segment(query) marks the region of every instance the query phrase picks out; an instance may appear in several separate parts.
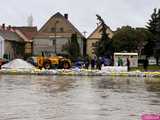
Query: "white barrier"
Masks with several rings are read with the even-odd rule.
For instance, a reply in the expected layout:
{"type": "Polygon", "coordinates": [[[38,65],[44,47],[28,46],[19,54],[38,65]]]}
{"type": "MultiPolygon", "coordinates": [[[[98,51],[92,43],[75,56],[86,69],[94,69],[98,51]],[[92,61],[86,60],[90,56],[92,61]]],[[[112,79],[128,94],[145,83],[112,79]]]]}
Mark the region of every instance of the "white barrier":
{"type": "Polygon", "coordinates": [[[105,67],[102,67],[102,70],[95,70],[79,69],[73,69],[65,70],[67,69],[55,70],[47,70],[43,69],[45,70],[35,69],[31,70],[19,69],[2,69],[0,70],[0,74],[5,74],[18,75],[20,74],[27,75],[25,74],[30,75],[65,75],[69,76],[67,75],[80,76],[124,76],[133,77],[131,76],[136,77],[160,77],[160,72],[145,72],[137,71],[125,72],[127,71],[127,67],[116,67],[109,66],[105,67]]]}
{"type": "Polygon", "coordinates": [[[103,66],[101,70],[103,72],[110,73],[114,73],[112,72],[116,73],[123,72],[127,72],[127,66],[103,66]]]}

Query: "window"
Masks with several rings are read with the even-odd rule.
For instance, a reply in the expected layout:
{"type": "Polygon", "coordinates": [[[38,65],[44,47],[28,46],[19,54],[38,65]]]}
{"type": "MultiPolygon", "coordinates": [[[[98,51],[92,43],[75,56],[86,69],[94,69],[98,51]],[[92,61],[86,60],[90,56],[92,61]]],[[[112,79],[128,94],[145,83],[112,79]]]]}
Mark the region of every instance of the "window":
{"type": "Polygon", "coordinates": [[[51,32],[55,32],[56,30],[53,26],[51,29],[51,32]]]}
{"type": "Polygon", "coordinates": [[[98,43],[99,42],[94,42],[93,44],[92,42],[92,47],[96,47],[98,43]]]}
{"type": "Polygon", "coordinates": [[[60,32],[64,32],[64,29],[62,28],[60,28],[60,32]]]}

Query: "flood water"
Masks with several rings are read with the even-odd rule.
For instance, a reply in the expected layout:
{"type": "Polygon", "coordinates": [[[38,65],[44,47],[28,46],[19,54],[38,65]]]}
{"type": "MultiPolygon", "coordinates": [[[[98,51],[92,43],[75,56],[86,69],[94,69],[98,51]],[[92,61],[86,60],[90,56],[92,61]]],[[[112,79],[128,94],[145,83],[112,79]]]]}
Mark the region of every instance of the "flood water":
{"type": "Polygon", "coordinates": [[[71,76],[28,76],[18,75],[20,76],[12,75],[0,75],[0,120],[140,120],[140,115],[147,113],[160,113],[160,78],[139,78],[129,77],[131,78],[123,77],[87,77],[81,76],[77,77],[71,76]]]}

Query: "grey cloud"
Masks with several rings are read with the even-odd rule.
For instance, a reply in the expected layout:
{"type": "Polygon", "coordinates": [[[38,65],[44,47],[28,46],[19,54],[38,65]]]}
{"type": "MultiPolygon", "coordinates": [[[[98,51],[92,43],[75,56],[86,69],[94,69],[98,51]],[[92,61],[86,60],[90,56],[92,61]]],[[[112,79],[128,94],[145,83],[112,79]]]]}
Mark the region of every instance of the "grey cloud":
{"type": "Polygon", "coordinates": [[[15,25],[26,25],[27,16],[29,16],[32,12],[32,14],[34,18],[34,24],[40,27],[54,14],[59,11],[60,12],[65,13],[69,13],[69,17],[71,22],[82,32],[85,30],[89,33],[88,34],[92,32],[96,26],[97,21],[96,18],[95,14],[100,14],[104,19],[109,26],[114,30],[118,27],[119,27],[123,25],[140,26],[145,26],[147,21],[152,13],[154,8],[160,8],[160,1],[158,0],[57,0],[59,1],[51,0],[0,0],[1,2],[0,10],[1,10],[0,18],[0,22],[15,25]]]}

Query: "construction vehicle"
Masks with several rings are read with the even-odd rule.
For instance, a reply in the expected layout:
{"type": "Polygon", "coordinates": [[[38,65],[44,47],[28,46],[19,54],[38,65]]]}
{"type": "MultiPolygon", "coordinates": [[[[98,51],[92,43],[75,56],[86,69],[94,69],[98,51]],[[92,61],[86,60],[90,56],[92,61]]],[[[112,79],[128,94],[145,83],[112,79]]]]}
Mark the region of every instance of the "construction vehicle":
{"type": "Polygon", "coordinates": [[[47,56],[41,55],[43,56],[36,56],[28,58],[27,61],[41,69],[41,68],[50,69],[67,69],[71,68],[71,60],[61,56],[47,56]]]}

